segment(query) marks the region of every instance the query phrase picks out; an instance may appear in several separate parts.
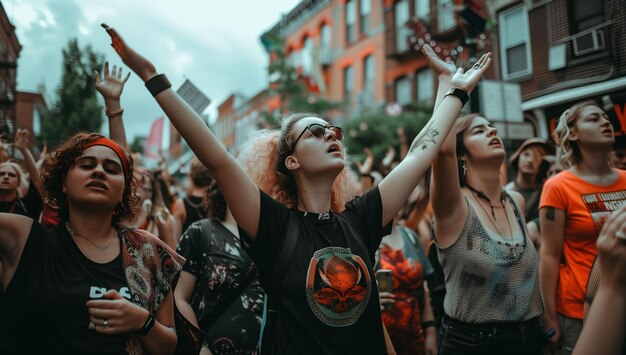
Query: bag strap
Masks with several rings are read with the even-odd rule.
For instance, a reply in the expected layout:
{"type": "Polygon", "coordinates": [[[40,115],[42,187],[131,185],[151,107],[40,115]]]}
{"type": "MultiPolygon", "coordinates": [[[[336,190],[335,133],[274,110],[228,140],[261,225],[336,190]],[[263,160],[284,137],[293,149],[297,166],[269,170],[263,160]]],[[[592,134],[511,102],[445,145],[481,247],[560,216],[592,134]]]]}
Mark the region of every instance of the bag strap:
{"type": "Polygon", "coordinates": [[[278,312],[280,295],[280,289],[287,270],[288,265],[294,252],[298,237],[298,224],[294,213],[290,212],[289,217],[288,224],[276,262],[275,261],[271,292],[268,296],[269,305],[268,312],[278,312]]]}

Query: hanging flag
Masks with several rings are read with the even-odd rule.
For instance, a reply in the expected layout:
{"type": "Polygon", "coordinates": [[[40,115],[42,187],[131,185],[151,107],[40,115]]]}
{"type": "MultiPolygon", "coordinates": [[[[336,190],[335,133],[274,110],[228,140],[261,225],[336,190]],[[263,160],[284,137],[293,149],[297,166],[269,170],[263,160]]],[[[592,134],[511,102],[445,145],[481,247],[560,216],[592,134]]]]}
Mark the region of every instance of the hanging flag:
{"type": "Polygon", "coordinates": [[[164,125],[164,117],[160,117],[155,120],[152,125],[150,131],[148,138],[147,137],[144,153],[144,158],[154,159],[158,159],[161,157],[159,155],[162,149],[162,141],[164,125]]]}
{"type": "Polygon", "coordinates": [[[211,101],[207,96],[203,94],[200,90],[187,79],[186,79],[182,86],[176,91],[190,107],[200,116],[206,108],[207,108],[211,101]]]}

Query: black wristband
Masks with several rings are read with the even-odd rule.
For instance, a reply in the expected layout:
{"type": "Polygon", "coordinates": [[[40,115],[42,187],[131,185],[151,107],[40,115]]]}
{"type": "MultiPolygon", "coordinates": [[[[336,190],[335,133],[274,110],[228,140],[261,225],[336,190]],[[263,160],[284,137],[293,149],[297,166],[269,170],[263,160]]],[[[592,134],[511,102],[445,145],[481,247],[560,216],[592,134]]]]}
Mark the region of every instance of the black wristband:
{"type": "Polygon", "coordinates": [[[165,74],[160,74],[155,76],[148,80],[145,84],[146,88],[149,90],[153,97],[156,97],[158,94],[172,86],[170,82],[167,78],[165,74]]]}
{"type": "Polygon", "coordinates": [[[425,329],[429,327],[436,327],[436,321],[434,320],[430,320],[422,323],[422,329],[425,329]]]}
{"type": "Polygon", "coordinates": [[[137,330],[136,333],[142,336],[145,336],[149,334],[155,323],[155,319],[153,315],[151,313],[141,329],[137,330]]]}
{"type": "Polygon", "coordinates": [[[469,99],[469,96],[467,92],[461,89],[453,87],[445,94],[444,98],[450,95],[457,97],[461,102],[463,107],[465,105],[469,99]]]}

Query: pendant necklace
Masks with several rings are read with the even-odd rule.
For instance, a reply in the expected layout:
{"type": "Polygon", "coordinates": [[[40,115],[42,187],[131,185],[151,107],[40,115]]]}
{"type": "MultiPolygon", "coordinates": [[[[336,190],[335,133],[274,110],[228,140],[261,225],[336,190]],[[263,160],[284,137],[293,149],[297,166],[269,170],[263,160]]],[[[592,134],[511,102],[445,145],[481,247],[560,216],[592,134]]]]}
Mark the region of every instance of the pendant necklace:
{"type": "Polygon", "coordinates": [[[76,233],[72,231],[69,227],[69,224],[66,222],[65,224],[66,228],[71,236],[77,236],[82,238],[86,240],[94,246],[100,251],[104,252],[105,251],[112,245],[113,241],[109,242],[108,244],[104,246],[100,246],[81,234],[76,233]]]}
{"type": "Polygon", "coordinates": [[[466,184],[467,188],[471,190],[475,195],[489,203],[491,208],[491,213],[494,219],[495,220],[496,220],[495,209],[499,209],[504,208],[506,213],[505,203],[506,199],[504,191],[501,192],[500,199],[500,204],[494,204],[488,196],[481,191],[474,188],[468,184],[466,184]]]}

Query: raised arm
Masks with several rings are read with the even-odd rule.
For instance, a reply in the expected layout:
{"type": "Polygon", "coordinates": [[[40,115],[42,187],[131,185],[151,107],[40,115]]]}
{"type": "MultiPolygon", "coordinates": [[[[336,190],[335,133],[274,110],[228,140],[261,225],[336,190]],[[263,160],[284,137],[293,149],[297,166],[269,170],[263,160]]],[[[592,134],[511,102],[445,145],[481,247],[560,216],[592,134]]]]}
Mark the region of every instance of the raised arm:
{"type": "Polygon", "coordinates": [[[5,213],[0,213],[0,262],[3,266],[0,269],[2,272],[0,282],[6,287],[10,282],[15,272],[20,259],[33,222],[31,218],[15,214],[5,213]]]}
{"type": "Polygon", "coordinates": [[[16,134],[14,145],[14,148],[19,149],[22,154],[24,158],[24,162],[27,170],[30,176],[30,182],[35,188],[39,194],[43,201],[45,197],[44,194],[44,190],[40,175],[40,173],[34,158],[28,146],[30,136],[30,132],[26,129],[19,129],[16,134]]]}
{"type": "Polygon", "coordinates": [[[125,84],[129,78],[130,74],[129,72],[123,80],[122,77],[122,68],[118,68],[114,65],[111,72],[109,70],[109,62],[106,60],[104,67],[104,80],[100,81],[100,74],[95,70],[94,75],[95,87],[105,100],[105,113],[108,119],[109,125],[109,134],[110,138],[127,147],[127,141],[122,117],[123,111],[120,102],[120,98],[125,84]]]}
{"type": "Polygon", "coordinates": [[[236,221],[246,234],[254,239],[257,233],[260,210],[260,193],[258,188],[232,156],[228,152],[208,128],[197,114],[181,99],[164,77],[158,76],[155,66],[145,58],[129,47],[113,28],[103,25],[111,38],[113,47],[126,65],[130,68],[151,88],[159,88],[155,92],[155,99],[177,130],[186,141],[199,159],[209,170],[214,177],[228,204],[236,221]]]}
{"type": "MultiPolygon", "coordinates": [[[[465,128],[466,122],[456,121],[455,126],[445,139],[433,162],[433,176],[431,180],[431,201],[433,209],[433,214],[436,221],[435,226],[438,243],[445,246],[453,242],[454,236],[458,235],[458,231],[462,228],[466,211],[466,207],[463,202],[458,175],[458,169],[456,151],[456,135],[465,128]],[[458,208],[450,208],[450,206],[458,206],[458,208]]],[[[456,69],[455,63],[443,61],[429,46],[424,46],[422,51],[428,60],[431,67],[438,78],[438,86],[435,104],[435,110],[440,106],[450,85],[452,74],[456,69]]]]}
{"type": "Polygon", "coordinates": [[[542,242],[540,250],[540,285],[546,308],[543,316],[545,329],[553,328],[557,332],[549,340],[548,346],[549,350],[554,351],[558,349],[559,339],[561,335],[561,331],[557,321],[556,308],[557,286],[563,246],[566,221],[566,215],[564,211],[548,206],[540,209],[541,238],[542,242]]]}
{"type": "MultiPolygon", "coordinates": [[[[402,207],[425,173],[432,163],[444,140],[448,135],[462,107],[461,99],[452,95],[448,95],[444,99],[422,131],[418,134],[410,146],[408,155],[402,161],[379,185],[383,207],[383,225],[387,224],[402,207]]],[[[458,70],[451,79],[451,86],[462,90],[469,94],[477,85],[485,70],[491,62],[491,53],[482,56],[476,66],[465,73],[462,69],[458,70]]]]}

